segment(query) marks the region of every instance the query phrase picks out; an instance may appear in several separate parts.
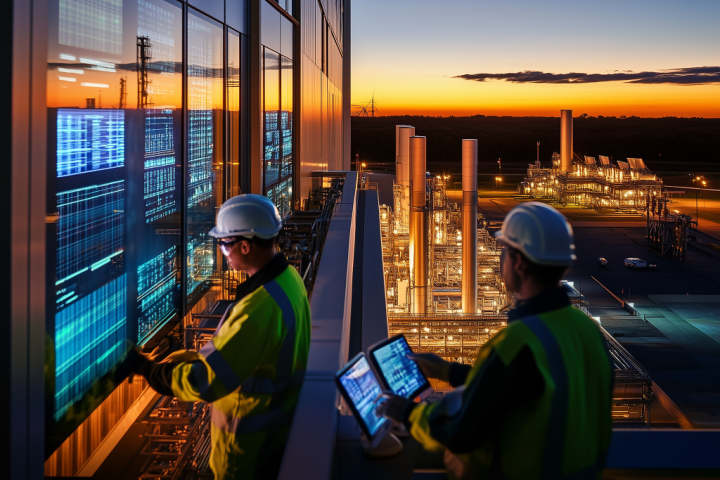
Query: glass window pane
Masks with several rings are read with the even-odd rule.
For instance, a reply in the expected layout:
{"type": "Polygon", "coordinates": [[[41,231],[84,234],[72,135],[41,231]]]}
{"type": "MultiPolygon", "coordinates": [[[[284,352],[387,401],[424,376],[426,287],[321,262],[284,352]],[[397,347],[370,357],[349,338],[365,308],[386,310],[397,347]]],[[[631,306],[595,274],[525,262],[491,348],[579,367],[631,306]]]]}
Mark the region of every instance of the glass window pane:
{"type": "Polygon", "coordinates": [[[240,194],[240,164],[241,160],[240,149],[240,91],[241,85],[240,72],[240,35],[232,30],[228,30],[227,47],[227,81],[226,85],[227,133],[227,180],[227,199],[240,194]]]}
{"type": "Polygon", "coordinates": [[[261,43],[277,52],[281,52],[281,41],[280,22],[281,14],[271,5],[265,0],[260,0],[261,8],[261,43]]]}
{"type": "Polygon", "coordinates": [[[228,26],[233,28],[246,35],[249,33],[247,26],[248,8],[247,0],[226,0],[226,22],[228,26]]]}
{"type": "Polygon", "coordinates": [[[292,60],[281,56],[281,100],[280,127],[282,139],[282,162],[280,176],[287,177],[293,174],[293,64],[292,60]]]}
{"type": "Polygon", "coordinates": [[[282,55],[292,59],[293,57],[293,30],[294,24],[287,19],[281,16],[281,48],[280,52],[282,55]]]}
{"type": "Polygon", "coordinates": [[[48,212],[58,212],[54,230],[47,240],[47,332],[54,345],[54,363],[47,364],[51,375],[47,390],[54,420],[47,430],[49,452],[82,421],[97,403],[116,386],[110,381],[98,388],[97,380],[112,369],[124,351],[127,340],[144,342],[179,313],[181,238],[181,173],[182,53],[182,8],[179,2],[160,0],[138,0],[131,2],[91,2],[80,0],[48,1],[48,51],[47,86],[49,171],[56,173],[48,178],[48,212]]]}
{"type": "Polygon", "coordinates": [[[209,15],[222,22],[224,21],[224,17],[225,9],[224,0],[189,0],[188,3],[199,10],[209,15]]]}
{"type": "Polygon", "coordinates": [[[210,286],[210,278],[221,266],[222,262],[217,262],[217,253],[214,240],[207,234],[215,224],[216,212],[223,200],[223,65],[223,30],[221,25],[199,13],[189,10],[187,30],[188,88],[188,171],[186,197],[187,201],[186,222],[187,250],[185,254],[187,262],[187,300],[189,306],[194,304],[210,286]]]}
{"type": "Polygon", "coordinates": [[[281,141],[279,127],[279,116],[280,74],[279,55],[273,51],[266,48],[264,52],[263,74],[264,110],[264,158],[263,167],[264,187],[266,191],[280,179],[280,145],[281,141]]]}

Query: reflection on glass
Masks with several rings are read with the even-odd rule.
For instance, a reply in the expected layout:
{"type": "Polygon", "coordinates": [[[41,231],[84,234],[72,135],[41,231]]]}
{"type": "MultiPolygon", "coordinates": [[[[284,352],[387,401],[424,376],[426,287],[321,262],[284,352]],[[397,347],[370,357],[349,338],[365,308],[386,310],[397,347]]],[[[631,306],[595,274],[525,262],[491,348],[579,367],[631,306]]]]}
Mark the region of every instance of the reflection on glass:
{"type": "Polygon", "coordinates": [[[281,57],[281,102],[280,125],[282,144],[281,153],[282,157],[281,170],[281,177],[287,177],[292,175],[293,159],[293,102],[292,61],[285,57],[281,57]]]}
{"type": "Polygon", "coordinates": [[[48,3],[48,46],[47,91],[48,122],[52,122],[48,170],[57,172],[48,182],[48,211],[58,212],[54,235],[47,240],[47,262],[56,268],[47,278],[47,332],[55,347],[54,363],[47,366],[55,373],[46,389],[55,422],[47,431],[50,452],[102,399],[96,387],[98,379],[110,371],[124,352],[127,340],[144,342],[179,312],[181,218],[179,160],[182,93],[182,12],[181,3],[164,0],[62,0],[48,3]]]}
{"type": "Polygon", "coordinates": [[[229,28],[227,40],[227,75],[226,88],[227,148],[227,199],[240,194],[240,85],[240,35],[229,28]]]}
{"type": "Polygon", "coordinates": [[[122,7],[122,0],[59,0],[59,44],[99,52],[119,55],[122,51],[122,7]]]}
{"type": "Polygon", "coordinates": [[[264,55],[263,75],[264,79],[264,149],[264,185],[266,190],[277,182],[280,176],[280,133],[278,124],[280,75],[279,55],[266,47],[264,55]]]}
{"type": "Polygon", "coordinates": [[[216,253],[213,238],[207,234],[215,222],[216,209],[222,204],[222,189],[223,101],[223,30],[220,24],[190,9],[188,17],[188,116],[189,120],[188,139],[187,217],[187,249],[186,253],[187,269],[187,298],[190,305],[194,304],[209,285],[208,281],[216,268],[216,253]]]}
{"type": "Polygon", "coordinates": [[[292,61],[266,48],[264,56],[264,154],[263,163],[264,193],[276,204],[282,216],[286,214],[292,209],[293,138],[292,77],[292,61]]]}

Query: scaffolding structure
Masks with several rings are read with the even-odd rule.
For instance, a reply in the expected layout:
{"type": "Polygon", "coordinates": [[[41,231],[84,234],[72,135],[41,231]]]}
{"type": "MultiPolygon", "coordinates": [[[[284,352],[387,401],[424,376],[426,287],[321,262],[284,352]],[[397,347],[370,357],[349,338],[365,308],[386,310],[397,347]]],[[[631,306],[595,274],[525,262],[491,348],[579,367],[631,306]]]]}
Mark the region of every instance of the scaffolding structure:
{"type": "MultiPolygon", "coordinates": [[[[428,253],[428,284],[433,294],[428,296],[427,312],[440,315],[461,313],[462,245],[461,214],[458,203],[448,202],[446,192],[447,179],[430,174],[427,179],[428,253]]],[[[410,299],[413,288],[410,275],[408,212],[404,211],[402,199],[407,195],[407,186],[395,184],[393,189],[394,199],[394,209],[386,205],[380,206],[380,219],[386,289],[386,298],[389,316],[410,313],[410,299]]],[[[477,240],[478,250],[478,310],[477,315],[498,315],[509,307],[511,300],[506,291],[500,273],[500,255],[502,247],[484,228],[478,228],[477,240]]],[[[478,222],[483,218],[478,214],[478,222]]]]}
{"type": "Polygon", "coordinates": [[[556,151],[552,157],[552,168],[542,168],[539,161],[529,165],[526,178],[521,182],[520,192],[535,198],[547,198],[564,205],[573,204],[594,209],[636,214],[645,212],[648,198],[663,196],[663,181],[647,168],[641,158],[627,158],[628,162],[618,161],[616,166],[607,156],[599,156],[599,162],[593,157],[586,156],[582,160],[576,153],[571,172],[562,172],[560,165],[560,156],[556,151]]]}
{"type": "Polygon", "coordinates": [[[691,216],[686,214],[681,214],[677,211],[669,211],[667,205],[669,200],[665,197],[649,196],[646,201],[646,215],[647,221],[646,236],[660,253],[662,257],[669,256],[683,260],[687,251],[688,233],[689,228],[697,227],[697,220],[693,220],[691,216]]]}
{"type": "Polygon", "coordinates": [[[149,63],[152,58],[152,46],[148,36],[137,36],[137,86],[138,90],[137,99],[137,108],[142,109],[146,108],[151,104],[149,100],[149,86],[151,82],[148,78],[149,63]]]}

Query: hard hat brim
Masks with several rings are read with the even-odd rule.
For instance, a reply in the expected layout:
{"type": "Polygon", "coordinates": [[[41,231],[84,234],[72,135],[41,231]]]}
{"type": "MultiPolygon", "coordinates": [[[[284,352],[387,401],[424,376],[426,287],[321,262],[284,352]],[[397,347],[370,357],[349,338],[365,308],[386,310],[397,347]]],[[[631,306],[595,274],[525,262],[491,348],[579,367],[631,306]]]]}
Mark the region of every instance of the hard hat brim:
{"type": "Polygon", "coordinates": [[[516,250],[520,251],[524,255],[532,262],[538,265],[547,266],[564,266],[569,267],[577,258],[575,254],[570,254],[570,256],[565,256],[553,258],[546,258],[540,259],[530,254],[523,248],[515,242],[510,239],[500,230],[494,234],[494,238],[502,243],[511,247],[516,250]]]}
{"type": "Polygon", "coordinates": [[[215,226],[210,230],[209,235],[215,238],[243,237],[250,239],[256,237],[264,239],[271,239],[278,235],[281,228],[274,231],[264,230],[254,230],[256,229],[249,230],[227,231],[221,231],[215,226]]]}

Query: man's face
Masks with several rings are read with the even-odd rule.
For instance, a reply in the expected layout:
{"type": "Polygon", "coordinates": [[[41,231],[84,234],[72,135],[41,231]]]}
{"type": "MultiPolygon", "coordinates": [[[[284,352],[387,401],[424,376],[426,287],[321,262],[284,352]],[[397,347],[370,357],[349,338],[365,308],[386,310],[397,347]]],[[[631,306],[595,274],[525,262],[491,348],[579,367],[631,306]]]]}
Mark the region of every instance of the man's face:
{"type": "Polygon", "coordinates": [[[521,267],[522,261],[522,257],[513,249],[507,246],[506,245],[501,254],[501,273],[508,291],[512,293],[515,293],[519,291],[522,281],[523,276],[521,275],[522,271],[521,267]]]}
{"type": "Polygon", "coordinates": [[[235,238],[227,238],[221,240],[221,250],[227,260],[229,265],[232,269],[237,271],[242,270],[247,270],[248,265],[247,264],[248,257],[252,254],[253,246],[246,240],[239,240],[235,238]]]}

